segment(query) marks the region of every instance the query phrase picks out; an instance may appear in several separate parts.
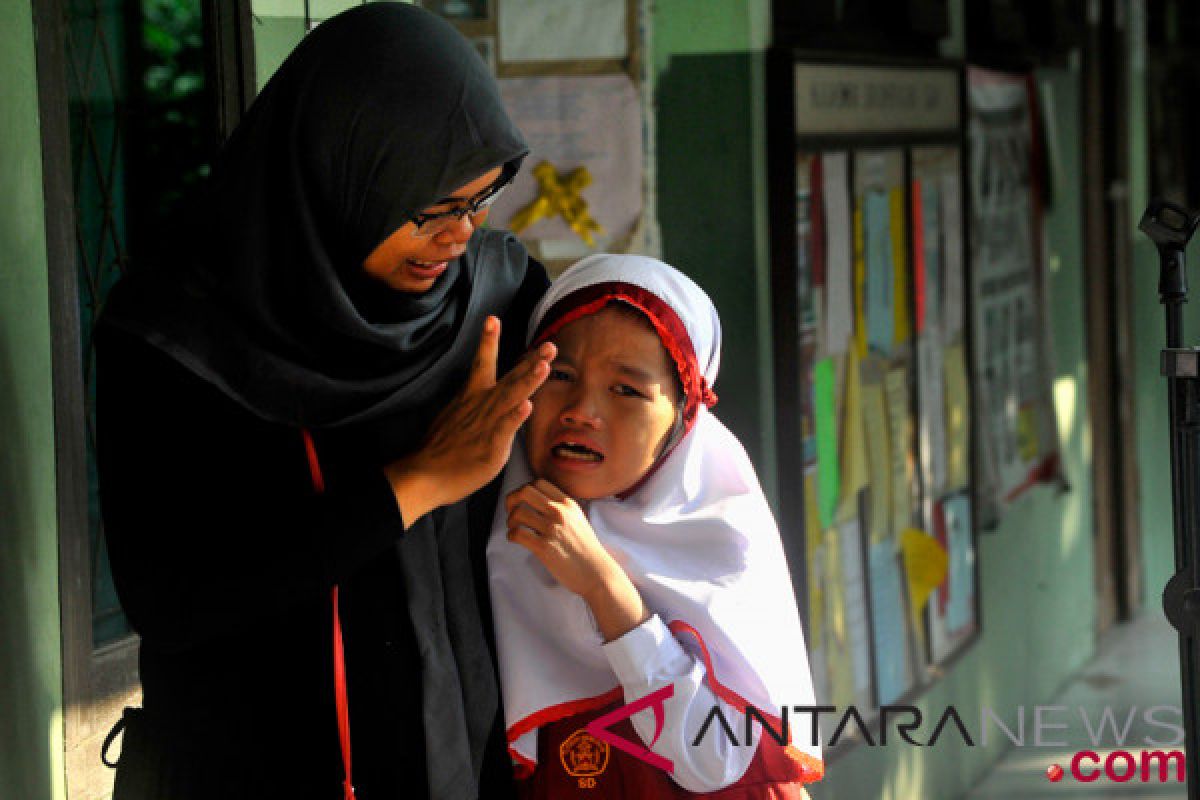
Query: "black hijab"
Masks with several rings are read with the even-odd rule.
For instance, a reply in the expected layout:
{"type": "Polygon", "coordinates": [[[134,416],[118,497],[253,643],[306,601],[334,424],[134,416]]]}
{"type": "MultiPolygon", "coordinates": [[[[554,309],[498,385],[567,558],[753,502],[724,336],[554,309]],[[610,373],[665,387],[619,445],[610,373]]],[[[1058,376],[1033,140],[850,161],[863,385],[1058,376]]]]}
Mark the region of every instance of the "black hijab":
{"type": "Polygon", "coordinates": [[[364,274],[363,258],[415,214],[497,166],[517,167],[528,148],[504,111],[494,79],[470,44],[442,19],[406,3],[370,3],[328,19],[306,37],[273,76],[217,158],[206,191],[171,256],[121,281],[111,294],[102,320],[145,338],[266,420],[309,427],[332,427],[414,409],[429,403],[448,382],[458,386],[477,344],[484,316],[507,306],[524,277],[528,257],[515,241],[497,234],[473,236],[466,252],[422,295],[398,293],[364,274]]]}
{"type": "MultiPolygon", "coordinates": [[[[322,456],[340,450],[377,463],[417,445],[438,408],[464,384],[486,314],[532,306],[545,286],[544,272],[530,269],[525,250],[508,234],[477,230],[464,254],[423,295],[402,294],[366,276],[360,264],[376,246],[421,210],[499,165],[517,168],[528,149],[503,109],[496,85],[476,51],[448,23],[418,8],[400,3],[370,3],[322,22],[287,58],[252,106],[216,161],[207,189],[173,257],[123,278],[113,290],[100,323],[130,331],[165,352],[266,421],[311,428],[322,456]]],[[[396,544],[405,600],[421,663],[420,688],[430,797],[451,799],[475,797],[482,753],[497,708],[497,689],[475,598],[464,501],[416,520],[396,544]]],[[[355,608],[355,581],[342,580],[343,612],[355,608]]],[[[347,664],[355,644],[347,626],[347,664]]]]}

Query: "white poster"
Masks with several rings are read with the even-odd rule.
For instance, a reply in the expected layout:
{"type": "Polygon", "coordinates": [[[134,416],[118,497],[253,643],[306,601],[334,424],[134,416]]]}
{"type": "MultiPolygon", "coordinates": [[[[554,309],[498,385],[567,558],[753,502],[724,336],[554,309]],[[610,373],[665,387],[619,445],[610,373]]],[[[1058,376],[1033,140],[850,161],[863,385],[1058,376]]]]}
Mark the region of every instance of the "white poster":
{"type": "Polygon", "coordinates": [[[555,209],[519,234],[523,240],[539,240],[545,256],[548,243],[566,258],[577,258],[589,252],[606,250],[631,232],[642,213],[643,164],[641,102],[632,81],[624,74],[592,76],[559,76],[501,79],[502,98],[512,118],[530,145],[530,152],[520,173],[494,206],[490,222],[507,228],[514,216],[547,190],[535,175],[543,161],[552,167],[554,183],[586,202],[588,217],[602,228],[593,232],[595,243],[589,246],[555,209]],[[571,174],[582,167],[588,178],[582,185],[571,185],[571,174]]]}
{"type": "Polygon", "coordinates": [[[833,354],[844,354],[853,332],[854,313],[853,302],[852,219],[850,204],[847,154],[843,152],[822,154],[822,197],[825,226],[826,281],[825,336],[826,352],[833,354]]]}
{"type": "Polygon", "coordinates": [[[1040,223],[1034,167],[1032,111],[1025,78],[972,68],[968,71],[970,112],[968,126],[973,338],[976,415],[979,437],[978,462],[983,519],[994,520],[1006,503],[1037,481],[1056,478],[1058,440],[1048,361],[1050,357],[1043,304],[1043,275],[1040,262],[1040,223]]]}
{"type": "Polygon", "coordinates": [[[623,59],[628,54],[627,0],[501,0],[497,0],[497,10],[502,62],[531,62],[623,59]]]}

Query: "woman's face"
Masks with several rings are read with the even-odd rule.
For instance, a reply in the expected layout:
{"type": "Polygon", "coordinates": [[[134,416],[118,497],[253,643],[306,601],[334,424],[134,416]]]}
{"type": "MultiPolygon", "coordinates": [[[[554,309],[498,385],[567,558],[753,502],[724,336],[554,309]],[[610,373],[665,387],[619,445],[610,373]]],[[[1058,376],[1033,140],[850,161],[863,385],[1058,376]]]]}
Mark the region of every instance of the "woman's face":
{"type": "Polygon", "coordinates": [[[565,325],[553,339],[558,349],[548,379],[532,398],[533,409],[526,428],[526,446],[534,475],[549,480],[575,499],[586,500],[611,496],[631,487],[648,471],[660,454],[674,423],[679,392],[674,368],[656,333],[640,313],[609,307],[565,325]]]}
{"type": "MultiPolygon", "coordinates": [[[[368,274],[395,290],[412,293],[422,293],[429,290],[451,261],[457,258],[465,251],[467,242],[477,226],[486,219],[487,208],[474,215],[466,214],[438,233],[427,237],[416,236],[413,222],[408,222],[383,241],[363,262],[363,268],[368,274]]],[[[438,203],[426,209],[422,213],[433,214],[454,210],[493,185],[500,176],[503,168],[497,167],[466,184],[438,203]]]]}

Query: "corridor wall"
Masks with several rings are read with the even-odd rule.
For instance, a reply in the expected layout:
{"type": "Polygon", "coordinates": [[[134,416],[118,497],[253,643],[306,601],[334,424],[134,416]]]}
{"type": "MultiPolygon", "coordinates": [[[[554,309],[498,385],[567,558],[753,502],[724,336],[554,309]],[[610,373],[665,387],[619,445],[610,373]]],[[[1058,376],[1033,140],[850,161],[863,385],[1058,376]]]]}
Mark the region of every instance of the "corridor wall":
{"type": "Polygon", "coordinates": [[[0,70],[5,76],[0,119],[0,181],[6,188],[0,195],[0,444],[0,609],[0,775],[0,795],[31,800],[58,800],[65,796],[58,553],[55,478],[55,454],[51,372],[51,338],[36,65],[31,4],[23,0],[3,0],[5,25],[0,26],[0,70]]]}

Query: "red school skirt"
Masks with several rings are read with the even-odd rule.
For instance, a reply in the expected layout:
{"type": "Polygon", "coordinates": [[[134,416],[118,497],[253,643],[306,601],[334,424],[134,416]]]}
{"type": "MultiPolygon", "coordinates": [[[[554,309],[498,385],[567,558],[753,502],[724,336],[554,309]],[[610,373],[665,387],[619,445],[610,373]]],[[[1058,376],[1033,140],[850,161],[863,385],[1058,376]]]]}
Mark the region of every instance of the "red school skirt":
{"type": "MultiPolygon", "coordinates": [[[[781,746],[768,733],[761,736],[755,756],[741,779],[727,788],[708,793],[698,794],[682,789],[667,773],[588,734],[586,728],[590,721],[621,707],[623,698],[604,707],[576,714],[541,727],[538,732],[538,765],[531,775],[516,782],[521,800],[655,800],[702,797],[718,800],[800,800],[807,797],[803,784],[819,780],[823,773],[823,763],[794,749],[781,746]]],[[[613,733],[640,745],[641,740],[627,717],[611,727],[613,733]]]]}

